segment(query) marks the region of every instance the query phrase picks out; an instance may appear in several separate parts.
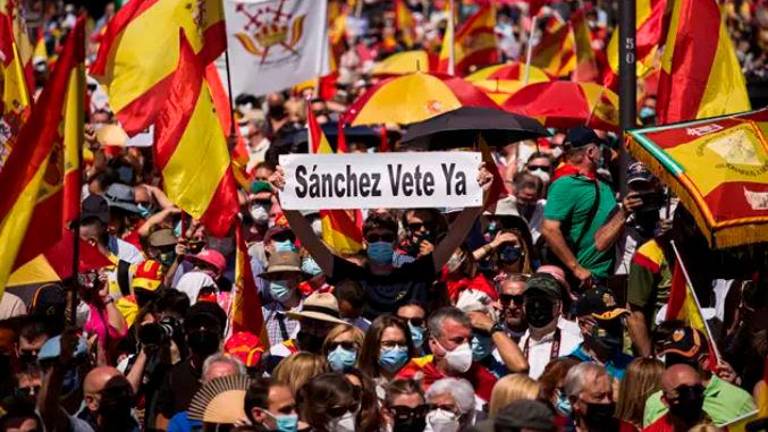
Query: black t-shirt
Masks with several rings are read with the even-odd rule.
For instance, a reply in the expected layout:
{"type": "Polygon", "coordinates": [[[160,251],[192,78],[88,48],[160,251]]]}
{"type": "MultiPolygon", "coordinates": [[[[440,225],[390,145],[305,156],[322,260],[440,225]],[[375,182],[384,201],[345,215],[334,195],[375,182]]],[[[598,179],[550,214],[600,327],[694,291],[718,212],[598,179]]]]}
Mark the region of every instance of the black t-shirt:
{"type": "Polygon", "coordinates": [[[362,267],[337,256],[334,257],[333,276],[328,280],[332,284],[345,279],[352,279],[358,281],[365,289],[367,300],[362,312],[364,317],[371,320],[384,313],[394,313],[399,306],[411,300],[416,300],[427,304],[429,299],[429,291],[436,277],[432,253],[421,257],[412,262],[395,269],[388,275],[374,275],[368,267],[362,267]]]}
{"type": "Polygon", "coordinates": [[[191,357],[173,366],[173,367],[166,376],[166,380],[159,389],[159,393],[156,400],[157,406],[157,412],[169,419],[178,412],[187,410],[188,406],[195,394],[200,388],[201,369],[195,368],[192,364],[191,357]]]}

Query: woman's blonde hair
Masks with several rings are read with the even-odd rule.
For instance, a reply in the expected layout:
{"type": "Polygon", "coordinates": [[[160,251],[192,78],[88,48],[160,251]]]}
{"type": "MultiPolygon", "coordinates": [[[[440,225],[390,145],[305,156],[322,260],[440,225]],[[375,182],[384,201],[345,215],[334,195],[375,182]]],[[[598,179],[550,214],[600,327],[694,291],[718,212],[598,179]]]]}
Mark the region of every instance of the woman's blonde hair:
{"type": "Polygon", "coordinates": [[[616,413],[618,418],[634,425],[642,425],[643,413],[646,400],[653,393],[661,389],[661,377],[664,371],[664,366],[662,362],[656,359],[650,358],[637,358],[630,363],[627,368],[619,388],[619,394],[616,413]]]}
{"type": "Polygon", "coordinates": [[[365,335],[363,331],[356,327],[346,324],[339,324],[328,333],[323,343],[322,352],[327,355],[330,350],[329,345],[339,336],[348,332],[352,333],[352,338],[357,347],[358,352],[361,349],[365,335]]]}
{"type": "Polygon", "coordinates": [[[540,384],[525,374],[512,374],[504,377],[497,381],[493,388],[490,401],[489,416],[493,417],[503,408],[512,402],[518,400],[534,400],[538,398],[540,390],[540,384]]]}
{"type": "Polygon", "coordinates": [[[305,351],[301,351],[290,355],[281,361],[275,368],[272,375],[276,381],[286,383],[294,396],[303,385],[311,379],[316,376],[329,371],[329,367],[325,358],[319,355],[311,353],[305,351]]]}

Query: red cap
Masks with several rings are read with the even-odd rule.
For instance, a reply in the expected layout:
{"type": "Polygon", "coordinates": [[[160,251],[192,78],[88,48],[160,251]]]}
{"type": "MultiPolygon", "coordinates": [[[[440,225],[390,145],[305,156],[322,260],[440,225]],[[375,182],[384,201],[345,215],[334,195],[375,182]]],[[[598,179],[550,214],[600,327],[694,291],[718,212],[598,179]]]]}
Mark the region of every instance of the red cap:
{"type": "Polygon", "coordinates": [[[226,260],[222,254],[218,251],[214,249],[205,249],[190,258],[193,261],[199,261],[215,267],[219,273],[223,272],[226,267],[226,260]]]}

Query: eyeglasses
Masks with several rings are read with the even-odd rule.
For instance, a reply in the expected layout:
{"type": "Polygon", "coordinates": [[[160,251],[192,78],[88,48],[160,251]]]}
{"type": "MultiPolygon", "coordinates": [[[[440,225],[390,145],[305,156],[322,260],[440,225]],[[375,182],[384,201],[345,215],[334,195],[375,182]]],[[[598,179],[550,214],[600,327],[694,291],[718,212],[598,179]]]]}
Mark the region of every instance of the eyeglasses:
{"type": "Polygon", "coordinates": [[[346,405],[342,405],[336,406],[329,408],[326,412],[329,417],[334,418],[338,418],[342,416],[348,412],[356,413],[359,409],[360,405],[358,402],[353,402],[346,405]]]}
{"type": "Polygon", "coordinates": [[[524,295],[520,294],[521,295],[500,294],[500,299],[501,303],[507,305],[511,303],[512,301],[516,305],[522,305],[524,302],[524,295]]]}
{"type": "Polygon", "coordinates": [[[394,242],[396,237],[394,233],[387,233],[379,234],[373,233],[366,236],[366,241],[369,243],[373,243],[381,241],[385,242],[390,243],[394,242]]]}
{"type": "Polygon", "coordinates": [[[543,171],[548,171],[550,170],[550,166],[534,165],[528,165],[527,169],[530,171],[540,170],[543,171]]]}
{"type": "Polygon", "coordinates": [[[340,347],[348,351],[355,351],[358,349],[358,345],[352,341],[343,341],[339,342],[329,342],[328,347],[329,352],[333,351],[340,347]]]}
{"type": "Polygon", "coordinates": [[[431,228],[431,224],[427,223],[415,222],[414,223],[410,223],[407,225],[407,229],[412,232],[419,231],[424,228],[428,230],[432,229],[431,228]]]}
{"type": "Polygon", "coordinates": [[[393,406],[388,409],[393,413],[394,417],[398,420],[406,421],[412,418],[416,418],[425,417],[430,410],[430,406],[426,404],[423,404],[412,408],[404,406],[393,406]]]}
{"type": "Polygon", "coordinates": [[[411,326],[416,327],[422,327],[424,324],[425,320],[422,318],[416,317],[408,318],[402,317],[398,317],[400,318],[404,321],[411,324],[411,326]]]}

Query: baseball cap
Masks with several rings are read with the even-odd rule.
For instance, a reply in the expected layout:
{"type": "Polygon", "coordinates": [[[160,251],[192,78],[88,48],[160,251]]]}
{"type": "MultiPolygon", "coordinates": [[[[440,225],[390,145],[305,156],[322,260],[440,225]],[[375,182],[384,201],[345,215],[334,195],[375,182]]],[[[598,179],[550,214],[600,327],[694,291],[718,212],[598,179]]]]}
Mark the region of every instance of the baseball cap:
{"type": "Polygon", "coordinates": [[[691,359],[696,358],[707,348],[705,336],[698,330],[691,327],[681,327],[672,331],[668,337],[659,342],[659,350],[658,354],[668,356],[672,355],[681,357],[687,359],[691,359]]]}
{"type": "Polygon", "coordinates": [[[214,249],[210,249],[206,248],[197,254],[189,257],[187,259],[193,262],[196,261],[210,265],[217,269],[219,273],[223,271],[226,267],[226,260],[222,254],[218,251],[214,249]]]}
{"type": "Polygon", "coordinates": [[[536,273],[528,280],[526,289],[524,293],[525,296],[529,296],[543,293],[544,295],[553,299],[560,300],[562,296],[559,283],[557,281],[553,276],[545,273],[536,273]]]}
{"type": "Polygon", "coordinates": [[[150,245],[154,247],[158,247],[169,246],[177,244],[178,238],[173,234],[173,230],[168,228],[164,228],[153,231],[149,236],[148,240],[150,245]]]}
{"type": "Polygon", "coordinates": [[[264,237],[263,243],[268,244],[272,239],[274,237],[281,234],[286,234],[284,233],[290,234],[290,236],[295,238],[295,236],[290,228],[291,227],[280,225],[275,225],[268,229],[264,237]]]}
{"type": "Polygon", "coordinates": [[[493,432],[497,430],[518,430],[555,431],[554,412],[541,401],[523,399],[513,401],[498,412],[494,418],[485,420],[477,424],[476,429],[481,432],[493,432]]]}
{"type": "Polygon", "coordinates": [[[567,148],[574,149],[584,147],[590,144],[600,145],[605,144],[604,140],[598,137],[596,133],[591,129],[584,126],[578,126],[570,129],[568,132],[565,139],[564,144],[567,148]]]}
{"type": "Polygon", "coordinates": [[[619,307],[611,290],[603,287],[598,287],[589,290],[582,295],[575,303],[575,312],[577,316],[583,316],[590,315],[599,320],[611,320],[625,314],[630,313],[627,309],[619,307]]]}
{"type": "Polygon", "coordinates": [[[34,293],[30,307],[30,315],[49,317],[52,318],[61,317],[65,314],[66,304],[66,293],[64,288],[60,285],[55,283],[40,286],[34,293]]]}
{"type": "Polygon", "coordinates": [[[251,183],[251,193],[256,194],[260,193],[261,192],[272,192],[272,188],[270,184],[266,181],[261,180],[257,180],[251,183]]]}
{"type": "Polygon", "coordinates": [[[108,203],[110,208],[118,208],[133,213],[139,214],[141,211],[135,201],[135,196],[133,188],[125,184],[117,183],[113,183],[107,189],[104,196],[108,203]]]}
{"type": "Polygon", "coordinates": [[[653,178],[652,174],[643,163],[639,162],[633,162],[627,169],[627,184],[631,184],[635,182],[651,182],[653,178]]]}
{"type": "Polygon", "coordinates": [[[100,220],[103,224],[107,224],[109,220],[109,205],[105,198],[99,195],[91,194],[84,199],[81,205],[81,211],[80,222],[84,221],[88,219],[93,218],[100,220]]]}
{"type": "Polygon", "coordinates": [[[134,289],[138,288],[150,291],[156,291],[160,286],[163,280],[163,273],[162,268],[159,262],[152,260],[147,260],[138,264],[131,284],[134,289]]]}

